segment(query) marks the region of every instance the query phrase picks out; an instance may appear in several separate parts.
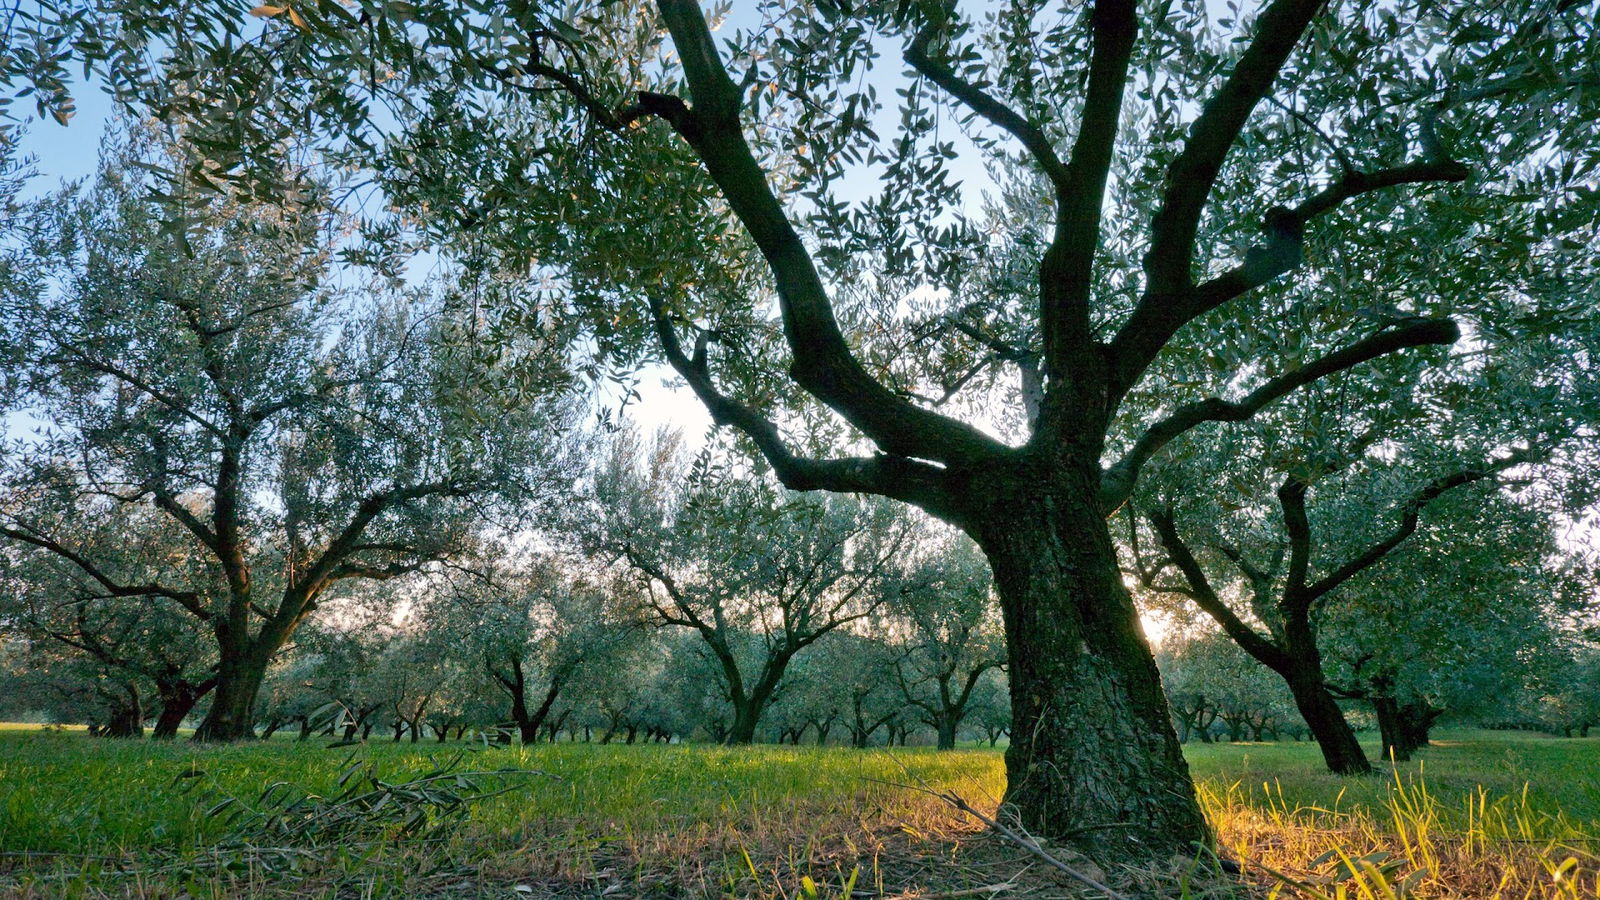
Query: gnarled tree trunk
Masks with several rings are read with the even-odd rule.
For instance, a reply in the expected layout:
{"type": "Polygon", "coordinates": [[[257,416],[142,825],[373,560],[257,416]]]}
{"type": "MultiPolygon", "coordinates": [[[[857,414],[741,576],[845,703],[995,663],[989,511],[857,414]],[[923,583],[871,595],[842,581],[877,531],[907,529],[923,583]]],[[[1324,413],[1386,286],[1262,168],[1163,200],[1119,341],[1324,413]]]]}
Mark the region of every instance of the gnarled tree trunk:
{"type": "Polygon", "coordinates": [[[1076,477],[1038,478],[1008,471],[982,480],[968,496],[991,498],[969,529],[990,560],[1003,610],[1009,653],[1013,725],[1006,757],[1008,784],[1004,799],[1031,832],[1048,835],[1075,834],[1073,843],[1111,858],[1149,858],[1154,850],[1190,851],[1210,839],[1173,727],[1154,661],[1131,599],[1123,583],[1103,513],[1095,503],[1098,472],[1085,465],[1076,477]]]}
{"type": "Polygon", "coordinates": [[[175,737],[179,728],[201,698],[211,691],[215,684],[215,679],[208,679],[198,684],[192,684],[185,680],[180,679],[172,682],[158,682],[158,694],[162,706],[153,730],[153,737],[157,739],[171,739],[175,737]]]}
{"type": "Polygon", "coordinates": [[[234,642],[221,635],[221,651],[216,679],[215,693],[207,714],[195,731],[194,740],[205,742],[223,742],[255,739],[254,717],[258,694],[271,658],[278,648],[277,643],[263,636],[251,641],[234,642]]]}
{"type": "Polygon", "coordinates": [[[1424,701],[1401,701],[1390,695],[1374,695],[1371,699],[1378,722],[1381,736],[1383,757],[1397,762],[1409,761],[1415,752],[1427,746],[1432,725],[1440,713],[1432,708],[1424,701]]]}

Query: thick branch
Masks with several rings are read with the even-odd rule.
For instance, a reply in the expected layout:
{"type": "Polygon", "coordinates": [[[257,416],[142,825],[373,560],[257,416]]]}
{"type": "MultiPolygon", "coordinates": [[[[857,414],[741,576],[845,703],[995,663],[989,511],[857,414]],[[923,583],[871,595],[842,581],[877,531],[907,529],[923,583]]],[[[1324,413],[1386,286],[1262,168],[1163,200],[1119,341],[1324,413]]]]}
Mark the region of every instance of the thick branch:
{"type": "Polygon", "coordinates": [[[1186,543],[1178,533],[1174,517],[1169,510],[1153,509],[1146,512],[1146,516],[1156,530],[1163,546],[1192,589],[1191,597],[1200,608],[1215,620],[1240,647],[1264,664],[1280,672],[1288,667],[1290,660],[1285,651],[1250,627],[1222,601],[1210,583],[1201,566],[1186,543]]]}
{"type": "Polygon", "coordinates": [[[1186,323],[1297,268],[1303,261],[1302,247],[1305,227],[1311,220],[1331,212],[1350,199],[1379,190],[1410,184],[1448,183],[1462,181],[1470,174],[1464,165],[1443,156],[1431,156],[1424,160],[1374,172],[1344,171],[1338,180],[1293,208],[1270,207],[1261,225],[1266,240],[1248,250],[1243,263],[1193,288],[1170,294],[1147,293],[1112,342],[1117,394],[1129,388],[1167,342],[1186,323]]]}
{"type": "Polygon", "coordinates": [[[1007,452],[1005,446],[972,427],[911,403],[872,378],[851,352],[833,312],[831,302],[810,255],[770,187],[743,134],[740,122],[740,92],[724,67],[702,11],[694,0],[660,0],[658,5],[680,57],[693,101],[692,109],[671,98],[641,95],[641,106],[664,117],[695,152],[770,266],[780,304],[786,339],[793,356],[789,374],[801,387],[834,409],[889,455],[950,461],[989,458],[1007,452]]]}
{"type": "MultiPolygon", "coordinates": [[[[1091,332],[1089,302],[1093,284],[1093,261],[1099,243],[1105,186],[1111,164],[1133,44],[1138,28],[1133,0],[1097,0],[1092,13],[1093,41],[1080,128],[1067,165],[1067,181],[1057,184],[1057,219],[1052,241],[1040,265],[1040,315],[1047,375],[1080,392],[1092,385],[1072,385],[1073,374],[1083,372],[1088,357],[1101,358],[1091,332]]],[[[1101,367],[1095,366],[1095,382],[1104,377],[1101,367]]]]}
{"type": "Polygon", "coordinates": [[[885,455],[824,460],[798,456],[789,449],[775,425],[755,409],[720,392],[710,377],[703,336],[692,357],[686,354],[660,300],[651,299],[651,309],[657,334],[668,364],[683,377],[719,426],[733,426],[750,438],[772,466],[783,485],[793,490],[823,490],[882,494],[916,504],[930,510],[944,510],[950,505],[938,468],[915,460],[885,455]]]}
{"type": "MultiPolygon", "coordinates": [[[[317,560],[308,567],[293,589],[299,596],[302,604],[313,599],[323,586],[362,544],[362,537],[370,524],[387,509],[410,501],[438,495],[462,496],[470,492],[469,488],[452,481],[438,481],[398,488],[371,495],[364,499],[341,531],[327,546],[317,560]]],[[[365,573],[352,569],[348,574],[342,574],[337,577],[356,577],[365,573]]],[[[299,611],[279,609],[279,615],[294,615],[299,611]]],[[[373,566],[372,570],[393,568],[373,566]]],[[[358,565],[356,569],[366,568],[358,565]]]]}
{"type": "Polygon", "coordinates": [[[1459,338],[1459,329],[1453,321],[1446,319],[1420,319],[1378,333],[1269,381],[1240,400],[1232,402],[1213,397],[1185,405],[1150,427],[1121,460],[1107,470],[1102,477],[1100,500],[1102,508],[1108,515],[1128,499],[1144,463],[1165,445],[1189,429],[1208,421],[1244,421],[1268,404],[1313,381],[1391,353],[1418,346],[1452,344],[1459,338]]]}
{"type": "Polygon", "coordinates": [[[1148,294],[1171,297],[1185,292],[1190,284],[1190,268],[1200,216],[1226,156],[1255,107],[1268,91],[1317,11],[1323,6],[1323,0],[1273,0],[1256,21],[1256,36],[1218,92],[1208,101],[1191,129],[1188,141],[1169,169],[1166,188],[1151,227],[1151,245],[1144,262],[1148,294]]]}
{"type": "Polygon", "coordinates": [[[936,59],[929,54],[929,46],[937,36],[942,23],[932,22],[920,29],[905,50],[904,60],[916,71],[954,97],[974,112],[1019,140],[1058,189],[1064,189],[1068,181],[1067,168],[1057,154],[1050,140],[1042,129],[977,86],[960,77],[944,60],[936,59]]]}
{"type": "Polygon", "coordinates": [[[190,612],[203,620],[209,619],[211,614],[202,604],[200,595],[193,591],[177,590],[155,583],[126,585],[116,581],[85,557],[53,539],[32,532],[0,525],[0,535],[46,550],[68,561],[103,587],[109,596],[120,597],[155,596],[165,597],[178,603],[190,612]]]}
{"type": "MultiPolygon", "coordinates": [[[[1308,604],[1316,601],[1350,579],[1376,564],[1413,534],[1419,528],[1421,512],[1437,498],[1452,489],[1489,478],[1510,467],[1526,461],[1530,456],[1523,451],[1478,469],[1462,470],[1434,479],[1402,504],[1399,509],[1400,521],[1389,534],[1315,583],[1306,585],[1300,580],[1298,593],[1303,603],[1308,604]]],[[[1304,491],[1298,500],[1303,508],[1299,516],[1303,517],[1304,491]]]]}

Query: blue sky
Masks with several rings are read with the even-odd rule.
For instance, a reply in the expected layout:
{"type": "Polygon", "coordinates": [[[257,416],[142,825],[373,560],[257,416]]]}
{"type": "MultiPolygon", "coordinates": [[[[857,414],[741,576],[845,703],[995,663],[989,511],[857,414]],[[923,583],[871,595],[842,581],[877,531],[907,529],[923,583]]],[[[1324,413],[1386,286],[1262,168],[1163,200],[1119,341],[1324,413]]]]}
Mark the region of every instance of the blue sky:
{"type": "Polygon", "coordinates": [[[113,105],[109,97],[93,86],[83,86],[74,96],[78,110],[65,127],[49,119],[28,121],[20,146],[23,154],[34,157],[41,177],[30,187],[29,194],[35,194],[52,190],[63,181],[91,175],[96,165],[99,145],[112,116],[113,105]]]}

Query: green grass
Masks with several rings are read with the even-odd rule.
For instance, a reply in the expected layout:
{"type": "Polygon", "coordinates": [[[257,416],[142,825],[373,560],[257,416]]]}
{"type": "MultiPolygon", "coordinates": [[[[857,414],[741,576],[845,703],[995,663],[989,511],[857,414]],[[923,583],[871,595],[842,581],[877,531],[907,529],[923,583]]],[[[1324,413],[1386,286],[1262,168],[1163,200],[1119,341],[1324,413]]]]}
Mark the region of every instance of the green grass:
{"type": "MultiPolygon", "coordinates": [[[[1566,739],[1525,732],[1483,731],[1453,731],[1440,734],[1428,749],[1397,768],[1405,779],[1423,778],[1433,795],[1447,806],[1456,806],[1482,790],[1497,797],[1522,793],[1525,788],[1532,807],[1562,811],[1570,818],[1592,826],[1600,824],[1600,738],[1566,739]]],[[[1195,777],[1213,785],[1237,782],[1248,785],[1269,781],[1282,789],[1282,798],[1294,806],[1326,806],[1343,793],[1340,803],[1346,809],[1380,810],[1385,806],[1392,789],[1391,779],[1348,779],[1325,772],[1315,743],[1189,744],[1185,750],[1195,777]]],[[[1371,759],[1380,759],[1375,742],[1365,747],[1371,759]]]]}
{"type": "MultiPolygon", "coordinates": [[[[623,896],[805,896],[808,877],[824,896],[856,876],[857,889],[889,894],[917,884],[927,889],[995,884],[996,847],[974,837],[975,825],[933,797],[895,785],[922,781],[991,809],[1005,783],[1001,753],[981,748],[949,753],[770,747],[544,745],[469,749],[462,770],[514,769],[534,774],[475,777],[470,784],[509,791],[471,805],[459,827],[405,840],[391,840],[393,827],[321,841],[295,832],[258,844],[244,827],[227,822],[239,804],[208,814],[225,797],[251,807],[274,782],[289,782],[314,795],[335,796],[352,760],[369,764],[382,783],[403,783],[470,746],[379,742],[333,750],[320,740],[216,748],[177,743],[98,741],[78,733],[0,726],[0,890],[22,896],[235,896],[244,892],[310,896],[393,896],[471,888],[489,896],[528,896],[515,888],[580,895],[614,884],[623,896]]],[[[1600,836],[1600,740],[1555,740],[1496,731],[1446,734],[1417,760],[1383,777],[1348,779],[1325,774],[1314,744],[1189,745],[1188,756],[1224,851],[1252,863],[1261,889],[1299,896],[1378,897],[1411,872],[1413,897],[1590,897],[1600,836]],[[1317,888],[1340,863],[1318,857],[1337,848],[1353,859],[1383,852],[1371,871],[1317,888]],[[1550,874],[1570,857],[1575,861],[1559,880],[1550,874]]],[[[1013,858],[1011,874],[1028,866],[1013,858]]]]}

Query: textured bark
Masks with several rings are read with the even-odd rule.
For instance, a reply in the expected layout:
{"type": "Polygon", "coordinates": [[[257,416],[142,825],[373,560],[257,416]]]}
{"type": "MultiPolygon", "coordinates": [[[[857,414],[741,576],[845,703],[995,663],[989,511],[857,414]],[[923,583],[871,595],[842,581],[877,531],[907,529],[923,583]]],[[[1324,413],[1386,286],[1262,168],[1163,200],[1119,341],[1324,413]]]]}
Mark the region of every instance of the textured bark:
{"type": "Polygon", "coordinates": [[[762,710],[753,699],[742,699],[734,701],[734,721],[721,742],[727,745],[748,745],[754,742],[755,732],[760,720],[762,710]]]}
{"type": "Polygon", "coordinates": [[[1016,472],[990,472],[971,495],[990,498],[989,508],[971,530],[991,561],[1004,614],[1009,653],[1013,724],[1007,758],[1008,785],[1004,799],[1028,830],[1043,835],[1071,834],[1076,845],[1107,858],[1150,858],[1154,852],[1189,851],[1210,839],[1171,720],[1152,655],[1121,577],[1103,514],[1095,502],[1097,471],[1088,467],[1045,482],[1016,472]]]}
{"type": "Polygon", "coordinates": [[[198,684],[193,684],[180,678],[172,681],[158,681],[158,695],[163,706],[152,731],[155,739],[171,739],[175,737],[179,728],[201,698],[211,691],[215,685],[215,679],[208,679],[198,684]]]}

